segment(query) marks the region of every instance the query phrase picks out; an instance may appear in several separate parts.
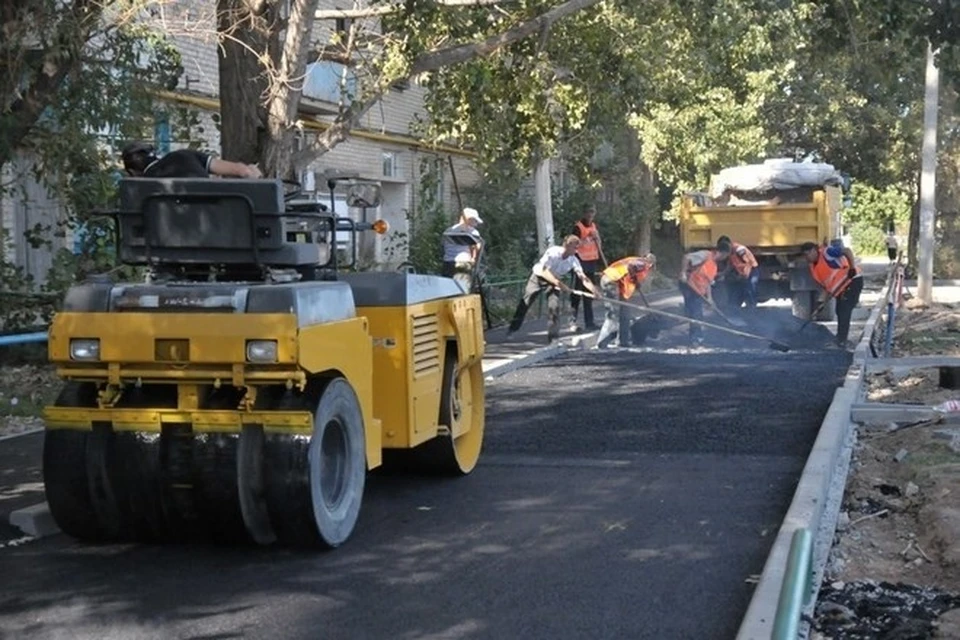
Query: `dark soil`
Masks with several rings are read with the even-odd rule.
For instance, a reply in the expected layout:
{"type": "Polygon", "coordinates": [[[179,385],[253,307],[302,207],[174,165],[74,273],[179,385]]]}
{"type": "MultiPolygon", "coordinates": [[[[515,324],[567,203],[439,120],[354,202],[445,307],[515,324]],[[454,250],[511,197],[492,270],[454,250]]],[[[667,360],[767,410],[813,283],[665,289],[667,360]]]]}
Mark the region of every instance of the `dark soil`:
{"type": "Polygon", "coordinates": [[[960,596],[933,589],[926,589],[911,585],[899,583],[860,581],[861,582],[825,584],[821,590],[815,612],[814,629],[831,640],[926,640],[933,637],[935,620],[944,612],[960,606],[960,596]]]}

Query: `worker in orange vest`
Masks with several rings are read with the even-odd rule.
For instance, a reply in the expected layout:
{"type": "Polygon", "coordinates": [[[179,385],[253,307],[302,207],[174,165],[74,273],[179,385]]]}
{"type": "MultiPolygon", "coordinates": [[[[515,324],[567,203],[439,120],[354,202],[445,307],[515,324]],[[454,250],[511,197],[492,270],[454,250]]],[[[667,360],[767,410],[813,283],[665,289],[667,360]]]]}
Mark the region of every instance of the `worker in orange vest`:
{"type": "Polygon", "coordinates": [[[656,259],[652,252],[643,257],[629,256],[616,261],[608,266],[601,274],[600,283],[601,290],[605,299],[604,304],[606,312],[605,319],[599,334],[597,344],[597,348],[606,348],[616,334],[619,347],[630,346],[631,338],[629,330],[631,317],[627,307],[610,302],[608,300],[629,300],[634,294],[636,290],[656,266],[656,259]]]}
{"type": "Polygon", "coordinates": [[[748,309],[754,309],[757,304],[757,291],[760,275],[758,262],[752,252],[745,246],[733,241],[727,236],[721,236],[716,246],[718,267],[723,266],[717,279],[722,279],[729,284],[728,290],[732,295],[731,303],[738,308],[745,302],[748,309]]]}
{"type": "Polygon", "coordinates": [[[801,247],[801,251],[808,262],[811,275],[824,291],[823,301],[828,295],[836,299],[837,332],[836,343],[839,348],[849,348],[847,341],[853,309],[858,305],[863,286],[862,271],[856,266],[853,252],[839,244],[832,244],[828,246],[820,246],[812,242],[806,242],[801,247]]]}
{"type": "MultiPolygon", "coordinates": [[[[575,223],[572,233],[581,240],[576,254],[583,270],[591,282],[597,283],[596,275],[600,268],[602,252],[600,235],[595,221],[596,211],[592,205],[585,210],[583,217],[575,223]]],[[[589,331],[596,330],[592,301],[590,297],[583,298],[585,329],[589,331]]],[[[573,330],[578,330],[577,317],[581,296],[573,292],[571,296],[571,316],[570,325],[573,330]]],[[[574,279],[574,291],[584,291],[582,284],[578,279],[574,279]]]]}
{"type": "MultiPolygon", "coordinates": [[[[678,283],[684,300],[685,313],[687,317],[696,320],[703,320],[703,304],[705,300],[712,304],[712,287],[718,273],[718,266],[716,260],[716,252],[712,250],[701,250],[689,253],[684,256],[678,283]]],[[[698,345],[703,343],[701,326],[691,323],[689,329],[689,336],[691,344],[698,345]]]]}

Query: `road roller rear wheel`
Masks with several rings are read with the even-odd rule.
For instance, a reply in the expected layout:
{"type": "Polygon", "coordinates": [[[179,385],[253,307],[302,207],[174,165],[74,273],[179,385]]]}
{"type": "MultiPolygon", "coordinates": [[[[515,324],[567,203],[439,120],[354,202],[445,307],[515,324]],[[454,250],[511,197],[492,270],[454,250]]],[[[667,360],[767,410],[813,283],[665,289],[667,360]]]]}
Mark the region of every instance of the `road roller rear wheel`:
{"type": "MultiPolygon", "coordinates": [[[[105,536],[97,520],[90,494],[86,463],[86,453],[88,432],[71,430],[49,430],[45,432],[43,452],[43,475],[47,502],[53,517],[59,528],[69,536],[88,542],[104,541],[105,536]]],[[[59,407],[85,407],[96,406],[96,386],[91,383],[68,382],[53,404],[59,407]]]]}
{"type": "MultiPolygon", "coordinates": [[[[365,432],[360,404],[352,387],[344,378],[335,378],[325,384],[314,409],[313,431],[310,437],[274,435],[268,437],[264,447],[266,496],[273,529],[281,542],[298,546],[338,547],[348,539],[356,525],[362,500],[366,477],[365,432]]],[[[311,394],[302,397],[304,404],[311,394]]]]}
{"type": "Polygon", "coordinates": [[[479,458],[483,441],[485,421],[484,382],[481,361],[458,371],[456,352],[451,350],[445,359],[438,424],[447,426],[450,430],[417,447],[413,451],[418,464],[422,470],[449,475],[465,475],[473,470],[479,458]]]}

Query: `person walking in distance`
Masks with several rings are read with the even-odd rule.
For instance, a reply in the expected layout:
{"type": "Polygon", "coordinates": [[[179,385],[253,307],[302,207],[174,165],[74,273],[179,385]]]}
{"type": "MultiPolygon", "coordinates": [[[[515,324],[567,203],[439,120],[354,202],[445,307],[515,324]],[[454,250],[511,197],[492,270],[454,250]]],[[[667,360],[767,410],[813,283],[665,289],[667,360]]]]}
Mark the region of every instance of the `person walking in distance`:
{"type": "Polygon", "coordinates": [[[570,235],[564,241],[562,246],[549,247],[534,266],[525,287],[508,330],[508,336],[520,329],[530,305],[542,292],[546,291],[548,305],[548,343],[559,336],[559,322],[560,304],[559,295],[561,290],[571,291],[561,278],[573,271],[586,290],[595,295],[599,293],[593,283],[585,274],[575,254],[580,241],[576,236],[570,235]]]}
{"type": "MultiPolygon", "coordinates": [[[[596,211],[592,205],[585,210],[583,217],[574,224],[572,234],[580,239],[580,244],[576,254],[583,271],[592,283],[596,284],[596,276],[602,265],[601,260],[602,252],[600,235],[595,221],[596,211]]],[[[583,298],[584,322],[585,330],[597,330],[594,322],[593,301],[589,298],[583,298]]],[[[578,330],[577,315],[582,296],[573,293],[571,297],[571,329],[578,330]]],[[[574,284],[574,291],[585,291],[578,279],[574,284]]]]}
{"type": "Polygon", "coordinates": [[[473,274],[483,242],[482,238],[476,227],[483,222],[476,210],[471,208],[464,208],[457,224],[453,225],[443,233],[442,238],[443,261],[441,274],[446,277],[451,277],[461,285],[465,292],[470,293],[473,288],[473,274]]]}
{"type": "Polygon", "coordinates": [[[812,242],[808,242],[801,245],[801,250],[808,263],[811,275],[824,291],[822,301],[831,296],[836,299],[837,332],[836,339],[837,346],[845,349],[849,347],[847,342],[853,310],[858,305],[863,286],[862,271],[855,265],[855,256],[850,249],[838,245],[820,246],[812,242]]]}
{"type": "Polygon", "coordinates": [[[893,228],[888,233],[885,239],[889,262],[892,263],[896,260],[898,252],[898,241],[893,228]]]}
{"type": "Polygon", "coordinates": [[[757,304],[757,292],[760,275],[758,262],[752,252],[745,246],[732,241],[728,236],[721,236],[716,247],[716,259],[718,263],[726,263],[721,274],[729,286],[728,290],[732,295],[730,301],[737,309],[745,302],[747,309],[754,310],[757,304]]]}
{"type": "Polygon", "coordinates": [[[622,347],[629,346],[631,342],[630,327],[630,313],[628,307],[612,302],[616,300],[628,301],[655,267],[657,258],[650,253],[643,257],[629,256],[616,261],[608,266],[601,274],[600,287],[604,297],[605,318],[598,337],[597,348],[606,348],[615,335],[618,339],[618,346],[622,347]]]}
{"type": "MultiPolygon", "coordinates": [[[[678,283],[684,302],[685,315],[691,319],[703,321],[703,304],[705,300],[712,303],[712,287],[718,272],[715,252],[711,250],[701,250],[689,253],[684,256],[678,283]]],[[[696,345],[703,344],[702,327],[690,322],[689,335],[691,344],[696,345]]]]}

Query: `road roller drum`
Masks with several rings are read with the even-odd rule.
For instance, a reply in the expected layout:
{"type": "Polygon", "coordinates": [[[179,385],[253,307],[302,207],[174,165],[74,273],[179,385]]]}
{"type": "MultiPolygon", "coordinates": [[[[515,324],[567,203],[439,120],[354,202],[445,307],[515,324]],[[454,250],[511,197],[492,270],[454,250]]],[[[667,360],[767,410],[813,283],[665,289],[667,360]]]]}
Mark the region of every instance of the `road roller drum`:
{"type": "MultiPolygon", "coordinates": [[[[484,429],[483,336],[479,295],[466,295],[452,279],[412,274],[344,273],[336,249],[338,234],[385,228],[377,222],[365,227],[325,212],[323,206],[290,206],[279,180],[128,179],[122,181],[120,209],[116,213],[121,261],[147,271],[143,282],[113,282],[101,277],[71,288],[50,327],[49,355],[65,385],[56,401],[45,410],[44,479],[50,511],[64,533],[87,542],[213,542],[334,548],[349,540],[360,518],[367,473],[397,456],[413,471],[467,475],[479,461],[484,429]]],[[[363,206],[375,206],[365,185],[363,206]]]]}

